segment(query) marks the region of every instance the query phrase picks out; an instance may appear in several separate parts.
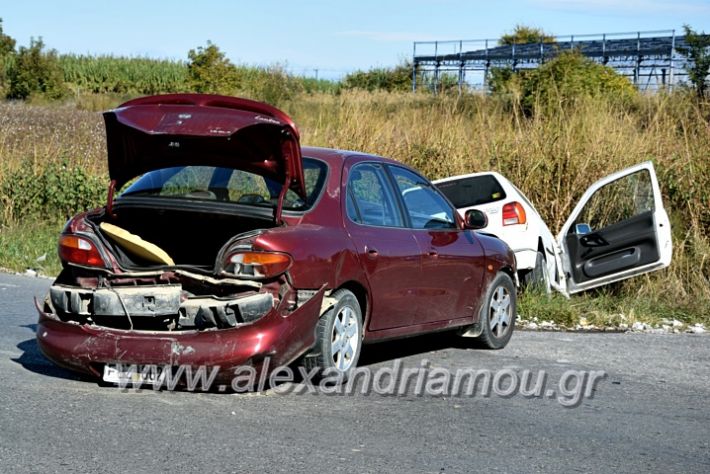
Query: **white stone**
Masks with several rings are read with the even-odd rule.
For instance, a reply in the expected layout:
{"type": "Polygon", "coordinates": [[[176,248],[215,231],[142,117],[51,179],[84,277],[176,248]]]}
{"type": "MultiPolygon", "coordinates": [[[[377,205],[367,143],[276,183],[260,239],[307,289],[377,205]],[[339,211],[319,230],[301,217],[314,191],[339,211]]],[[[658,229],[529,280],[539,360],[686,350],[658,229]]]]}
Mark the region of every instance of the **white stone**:
{"type": "Polygon", "coordinates": [[[643,331],[647,329],[648,329],[648,325],[647,325],[644,323],[636,321],[631,327],[633,331],[643,331]]]}

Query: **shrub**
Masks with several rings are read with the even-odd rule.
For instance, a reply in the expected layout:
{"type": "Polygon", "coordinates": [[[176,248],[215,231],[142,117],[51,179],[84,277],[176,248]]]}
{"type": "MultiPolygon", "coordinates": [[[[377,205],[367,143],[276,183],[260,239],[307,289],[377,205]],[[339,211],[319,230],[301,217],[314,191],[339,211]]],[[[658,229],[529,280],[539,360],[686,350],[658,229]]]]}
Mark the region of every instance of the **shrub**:
{"type": "Polygon", "coordinates": [[[526,110],[532,110],[535,105],[549,105],[553,102],[557,105],[563,105],[573,104],[578,97],[604,97],[624,101],[630,99],[636,95],[636,89],[630,81],[610,67],[599,64],[575,51],[565,51],[552,60],[536,69],[527,72],[522,78],[522,84],[523,104],[526,110]]]}
{"type": "Polygon", "coordinates": [[[52,161],[40,170],[36,175],[26,168],[20,168],[4,175],[0,188],[0,202],[3,208],[4,221],[7,222],[39,217],[43,221],[50,223],[61,223],[78,212],[99,206],[105,201],[108,179],[98,175],[92,174],[80,166],[71,164],[67,159],[59,161],[52,161]]]}
{"type": "Polygon", "coordinates": [[[343,81],[343,87],[347,89],[361,89],[369,91],[380,90],[384,90],[389,92],[398,91],[410,91],[412,87],[412,66],[410,62],[406,62],[393,68],[375,68],[368,71],[357,71],[346,75],[343,81]]]}
{"type": "Polygon", "coordinates": [[[188,79],[190,88],[196,92],[203,93],[233,94],[238,87],[239,77],[237,69],[217,46],[208,41],[206,47],[199,47],[195,50],[188,51],[188,79]]]}
{"type": "Polygon", "coordinates": [[[535,69],[529,69],[517,72],[507,69],[492,70],[488,86],[493,94],[512,94],[518,96],[524,110],[528,113],[535,111],[542,112],[550,108],[555,108],[573,106],[581,97],[603,97],[610,100],[623,103],[630,101],[638,94],[631,82],[611,68],[597,63],[576,51],[564,51],[550,61],[535,69]]]}
{"type": "Polygon", "coordinates": [[[303,84],[287,72],[284,66],[279,64],[275,64],[264,68],[257,68],[253,69],[252,78],[248,81],[242,81],[242,89],[255,99],[277,106],[278,106],[291,99],[298,93],[303,91],[303,84]]]}
{"type": "Polygon", "coordinates": [[[64,85],[62,71],[58,61],[56,50],[45,50],[43,40],[40,38],[36,40],[32,39],[29,47],[20,47],[19,51],[9,72],[9,80],[10,84],[8,98],[25,99],[36,95],[52,99],[59,99],[65,96],[67,91],[64,85]]]}

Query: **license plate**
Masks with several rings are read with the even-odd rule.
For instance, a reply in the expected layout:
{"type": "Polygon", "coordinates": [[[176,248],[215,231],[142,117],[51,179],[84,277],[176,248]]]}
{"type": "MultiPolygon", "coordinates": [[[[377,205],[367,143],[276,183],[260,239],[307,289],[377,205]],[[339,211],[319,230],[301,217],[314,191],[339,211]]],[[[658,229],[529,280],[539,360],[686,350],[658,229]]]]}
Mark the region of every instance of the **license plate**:
{"type": "Polygon", "coordinates": [[[164,376],[164,368],[156,365],[104,364],[102,380],[106,382],[121,385],[130,385],[134,386],[163,384],[164,376]]]}

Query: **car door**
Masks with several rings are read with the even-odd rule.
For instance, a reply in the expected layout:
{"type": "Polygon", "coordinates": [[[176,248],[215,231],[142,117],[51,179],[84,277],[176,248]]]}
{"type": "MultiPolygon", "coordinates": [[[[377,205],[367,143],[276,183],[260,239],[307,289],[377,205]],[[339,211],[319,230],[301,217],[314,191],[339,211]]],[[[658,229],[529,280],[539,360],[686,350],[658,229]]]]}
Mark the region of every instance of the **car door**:
{"type": "Polygon", "coordinates": [[[442,194],[424,178],[405,168],[393,165],[388,166],[397,188],[408,219],[408,223],[419,245],[422,256],[422,273],[418,283],[417,298],[418,302],[413,324],[419,324],[467,317],[471,317],[478,306],[482,291],[485,258],[482,247],[476,238],[473,231],[462,229],[456,215],[456,210],[442,194]]]}
{"type": "Polygon", "coordinates": [[[614,174],[597,182],[586,191],[557,236],[562,255],[562,263],[567,283],[567,290],[570,294],[664,268],[670,264],[672,256],[671,227],[667,214],[663,206],[660,190],[652,162],[646,162],[614,174]]]}
{"type": "Polygon", "coordinates": [[[415,296],[421,275],[421,256],[419,246],[412,233],[405,225],[405,220],[397,201],[390,181],[381,164],[372,162],[363,162],[350,166],[345,192],[345,226],[355,246],[369,283],[371,296],[369,330],[390,329],[409,325],[416,309],[415,296]]]}

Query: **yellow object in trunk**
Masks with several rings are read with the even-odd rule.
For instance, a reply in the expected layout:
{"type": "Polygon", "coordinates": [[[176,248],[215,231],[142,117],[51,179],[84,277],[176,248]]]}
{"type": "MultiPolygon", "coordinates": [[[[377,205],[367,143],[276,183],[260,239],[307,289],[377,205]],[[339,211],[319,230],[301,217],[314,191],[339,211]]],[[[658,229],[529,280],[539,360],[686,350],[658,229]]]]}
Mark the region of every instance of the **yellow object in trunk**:
{"type": "Polygon", "coordinates": [[[118,244],[127,252],[150,262],[172,266],[176,265],[171,257],[163,250],[155,244],[145,241],[140,237],[112,224],[102,222],[100,225],[101,230],[112,240],[118,244]]]}

